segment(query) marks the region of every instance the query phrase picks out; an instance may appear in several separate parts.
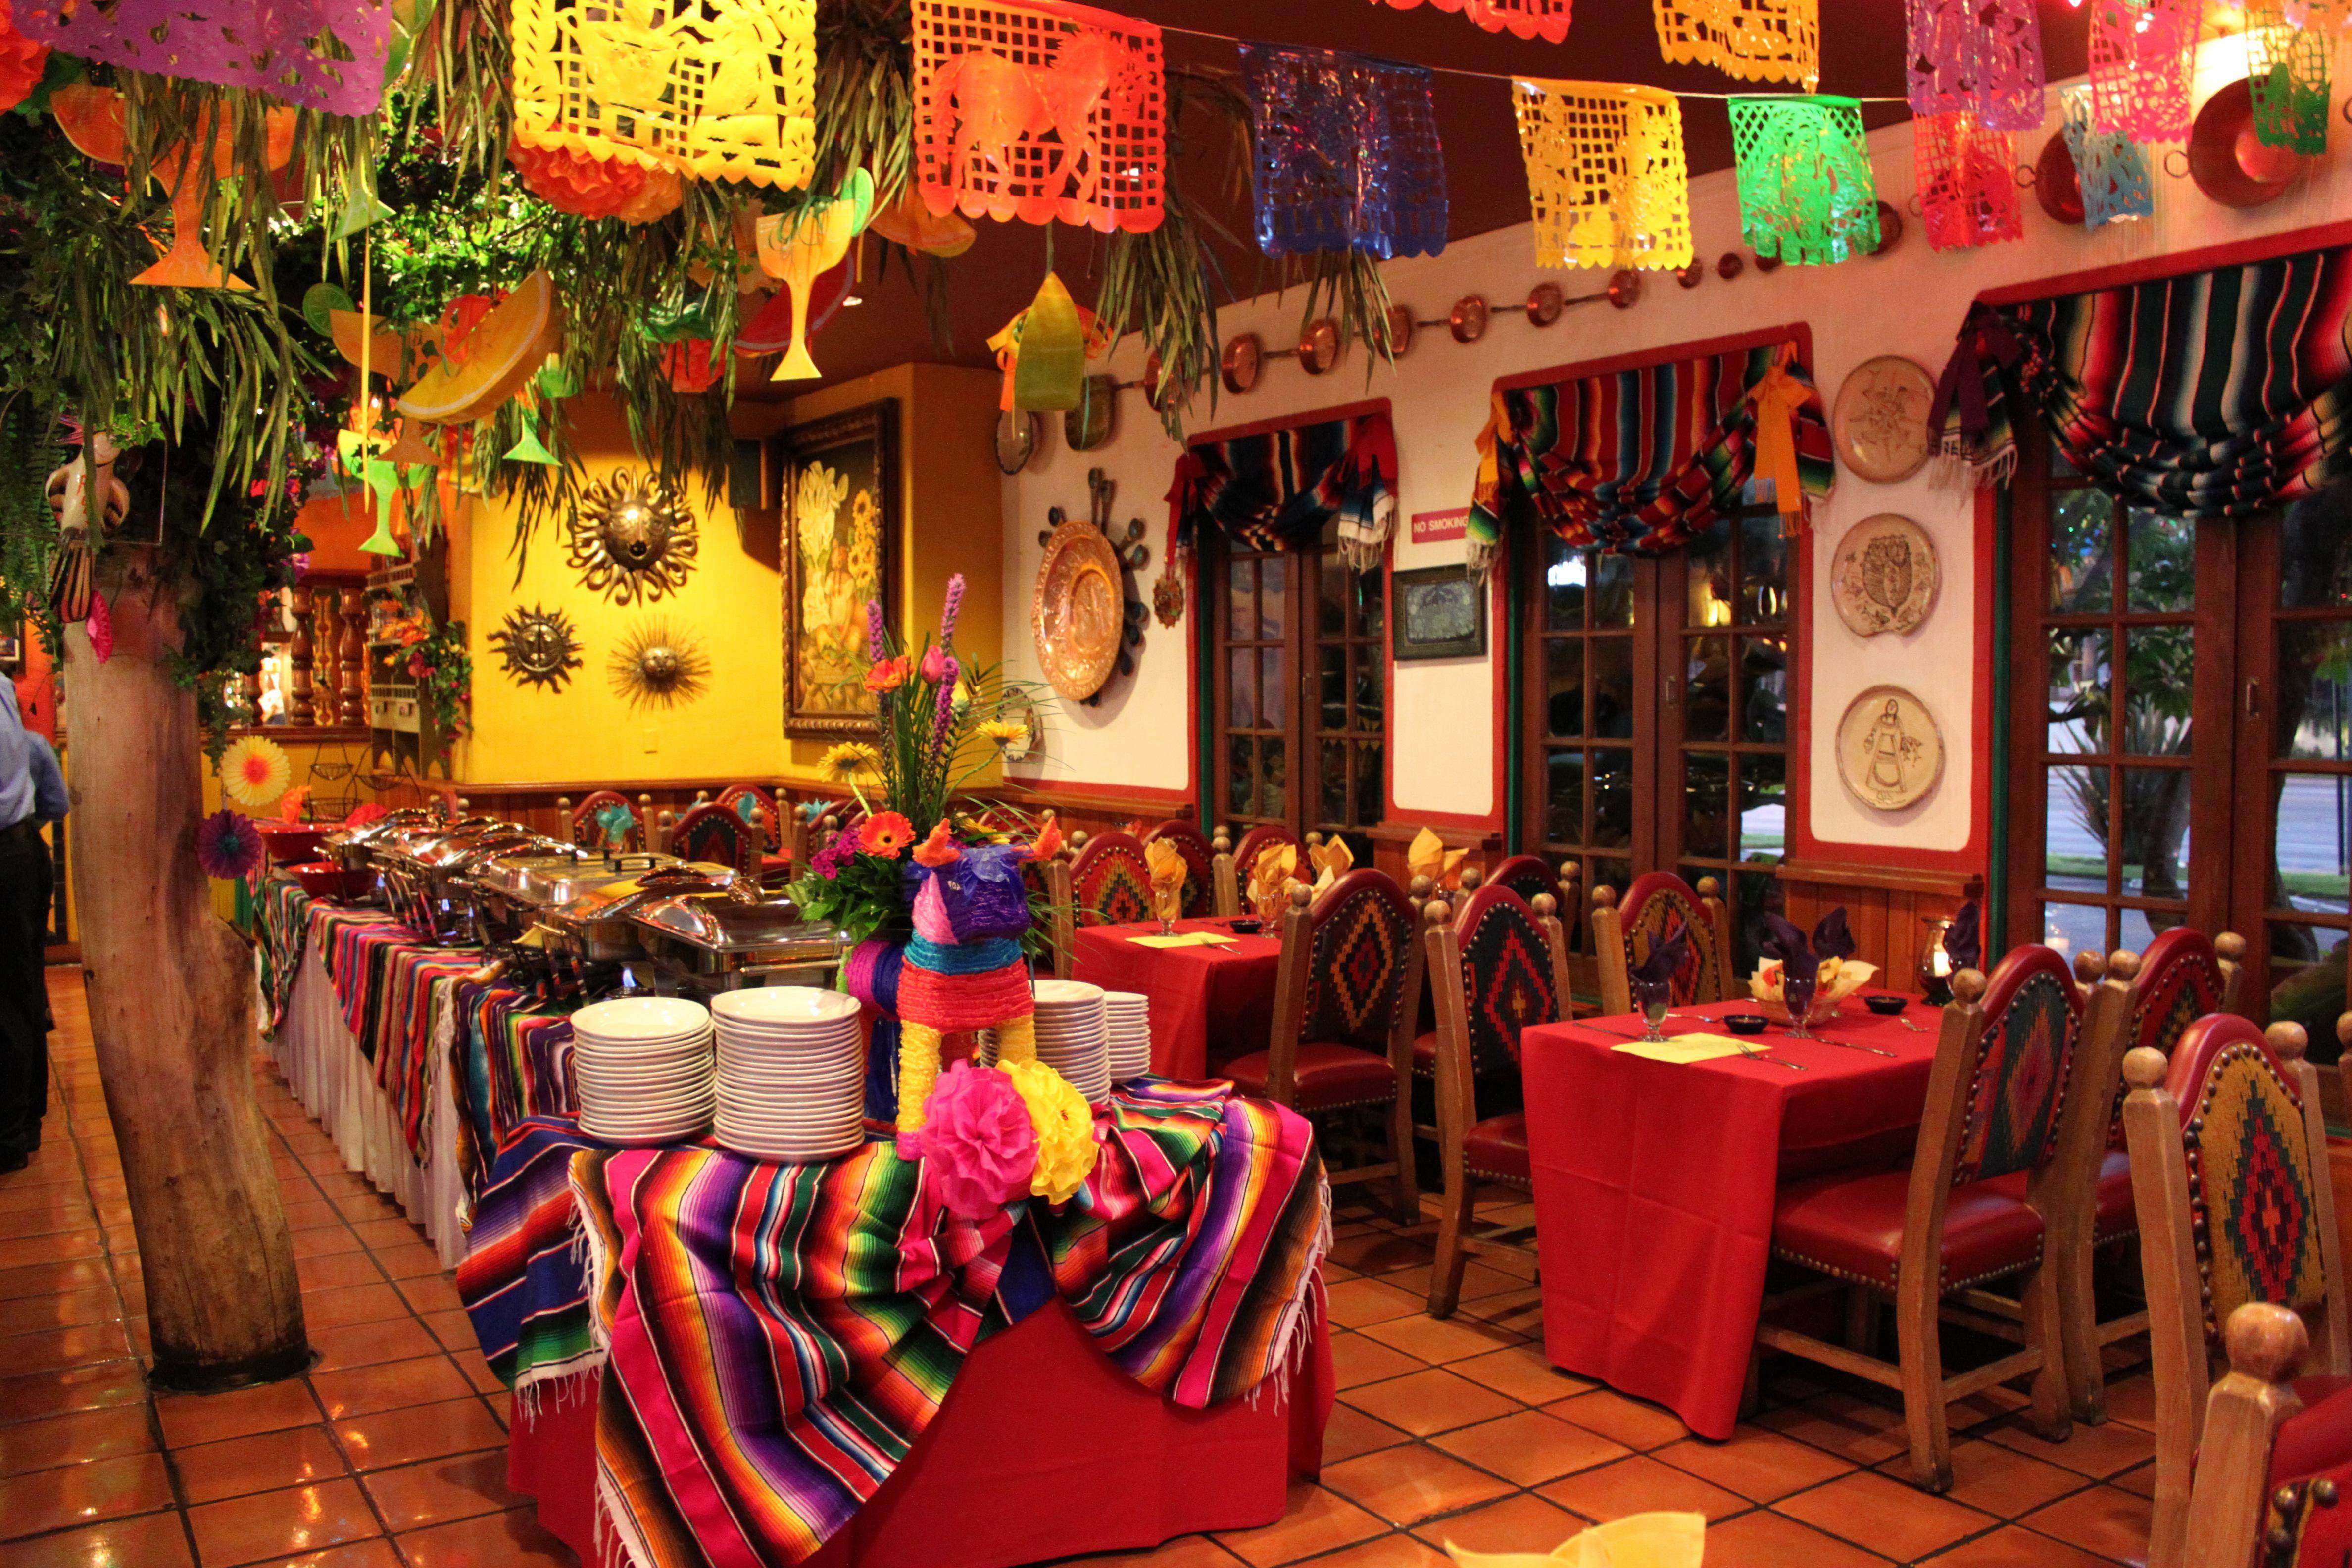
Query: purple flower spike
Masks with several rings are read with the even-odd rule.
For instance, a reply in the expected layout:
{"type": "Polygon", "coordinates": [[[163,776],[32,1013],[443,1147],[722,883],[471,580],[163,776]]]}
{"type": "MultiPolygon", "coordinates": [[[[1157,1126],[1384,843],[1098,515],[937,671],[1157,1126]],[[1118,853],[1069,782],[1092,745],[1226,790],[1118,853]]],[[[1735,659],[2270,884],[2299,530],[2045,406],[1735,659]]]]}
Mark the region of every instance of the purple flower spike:
{"type": "Polygon", "coordinates": [[[940,641],[943,647],[951,640],[965,591],[965,578],[961,573],[952,574],[947,585],[940,626],[940,641]]]}
{"type": "Polygon", "coordinates": [[[869,600],[867,606],[867,649],[869,660],[875,662],[882,661],[886,652],[884,635],[884,611],[879,600],[869,600]]]}
{"type": "Polygon", "coordinates": [[[947,658],[944,677],[939,686],[932,742],[934,747],[943,746],[953,722],[953,699],[960,670],[959,662],[951,657],[947,658]]]}

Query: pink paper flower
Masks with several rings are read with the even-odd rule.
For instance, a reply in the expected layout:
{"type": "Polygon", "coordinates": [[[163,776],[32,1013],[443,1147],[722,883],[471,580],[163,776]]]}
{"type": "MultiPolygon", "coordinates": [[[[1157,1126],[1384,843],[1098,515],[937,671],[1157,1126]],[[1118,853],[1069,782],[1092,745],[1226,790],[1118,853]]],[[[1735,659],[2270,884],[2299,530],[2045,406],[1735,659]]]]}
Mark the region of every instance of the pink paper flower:
{"type": "Polygon", "coordinates": [[[1037,1151],[1036,1136],[1026,1104],[1004,1073],[958,1060],[940,1075],[926,1105],[926,1121],[918,1133],[926,1182],[951,1214],[975,1220],[992,1216],[1010,1202],[1028,1194],[1037,1151]]]}
{"type": "Polygon", "coordinates": [[[114,645],[110,608],[103,595],[92,594],[85,624],[85,629],[94,656],[101,665],[110,658],[114,645]]]}
{"type": "Polygon", "coordinates": [[[197,826],[196,851],[200,865],[208,877],[223,879],[241,879],[259,863],[265,852],[262,837],[250,819],[235,810],[226,808],[205,818],[197,826]]]}

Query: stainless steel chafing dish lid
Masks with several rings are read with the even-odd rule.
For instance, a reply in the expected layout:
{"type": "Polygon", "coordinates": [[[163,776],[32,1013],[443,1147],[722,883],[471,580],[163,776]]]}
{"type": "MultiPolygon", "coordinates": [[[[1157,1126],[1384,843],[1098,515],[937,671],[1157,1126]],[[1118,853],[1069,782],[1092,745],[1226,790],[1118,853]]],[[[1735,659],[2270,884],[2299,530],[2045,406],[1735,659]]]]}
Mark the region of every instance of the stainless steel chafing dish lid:
{"type": "Polygon", "coordinates": [[[671,861],[666,865],[607,879],[549,910],[549,917],[562,925],[582,928],[623,921],[641,904],[690,891],[723,891],[733,875],[727,868],[709,864],[671,861]]]}
{"type": "Polygon", "coordinates": [[[474,879],[489,890],[511,898],[520,896],[525,878],[532,872],[562,871],[584,867],[593,858],[587,850],[542,837],[520,846],[496,851],[478,861],[473,868],[474,879]]]}
{"type": "Polygon", "coordinates": [[[653,900],[632,910],[629,920],[657,941],[672,941],[722,959],[764,963],[828,963],[836,962],[847,946],[838,928],[830,922],[806,921],[793,901],[782,900],[744,903],[724,894],[689,893],[653,900]]]}
{"type": "Polygon", "coordinates": [[[454,832],[427,847],[412,851],[413,858],[422,866],[436,870],[462,868],[467,862],[486,853],[521,847],[538,837],[519,824],[497,823],[454,832]]]}
{"type": "Polygon", "coordinates": [[[679,865],[673,857],[646,854],[628,855],[611,861],[591,852],[583,859],[523,863],[513,875],[512,894],[526,902],[551,908],[564,906],[596,889],[622,880],[641,878],[649,871],[679,865]]]}

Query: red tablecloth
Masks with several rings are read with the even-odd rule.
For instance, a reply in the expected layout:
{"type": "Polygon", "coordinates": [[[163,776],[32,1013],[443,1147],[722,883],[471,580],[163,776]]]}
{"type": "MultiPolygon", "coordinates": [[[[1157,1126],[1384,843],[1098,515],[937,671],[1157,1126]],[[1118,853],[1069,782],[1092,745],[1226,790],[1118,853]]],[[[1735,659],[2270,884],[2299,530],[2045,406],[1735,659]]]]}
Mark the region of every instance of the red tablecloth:
{"type": "Polygon", "coordinates": [[[1200,947],[1156,948],[1136,944],[1130,938],[1157,932],[1157,923],[1083,927],[1076,931],[1073,978],[1110,990],[1137,993],[1149,997],[1152,1034],[1152,1070],[1160,1076],[1181,1080],[1205,1079],[1225,1061],[1268,1047],[1281,943],[1272,935],[1235,935],[1225,920],[1194,919],[1177,921],[1177,931],[1211,930],[1234,938],[1231,943],[1200,947]]]}
{"type": "MultiPolygon", "coordinates": [[[[1791,1041],[1776,1026],[1755,1042],[1809,1068],[1801,1072],[1740,1058],[1675,1066],[1613,1050],[1642,1030],[1639,1018],[1613,1017],[1530,1028],[1522,1036],[1522,1060],[1541,1272],[1546,1354],[1558,1365],[1673,1408],[1697,1435],[1721,1439],[1732,1435],[1763,1295],[1776,1185],[1782,1176],[1868,1162],[1895,1163],[1911,1149],[1922,1112],[1940,1017],[1922,1003],[1906,1015],[1930,1032],[1915,1032],[1849,1001],[1845,1016],[1816,1032],[1895,1052],[1894,1060],[1826,1043],[1791,1041]]],[[[1675,1017],[1668,1033],[1702,1032],[1705,1023],[1675,1017]]],[[[1754,1009],[1748,1003],[1695,1008],[1710,1016],[1754,1009]]]]}
{"type": "MultiPolygon", "coordinates": [[[[1000,1568],[1076,1553],[1146,1549],[1184,1532],[1258,1527],[1283,1517],[1289,1477],[1318,1474],[1322,1435],[1334,1394],[1328,1335],[1318,1310],[1306,1365],[1293,1377],[1286,1397],[1274,1389],[1207,1410],[1186,1409],[1137,1385],[1111,1366],[1057,1300],[971,1354],[934,1421],[893,1475],[806,1568],[1000,1568]]],[[[537,1498],[540,1521],[590,1564],[600,1561],[594,1551],[594,1400],[575,1398],[516,1412],[509,1441],[509,1487],[537,1498]]]]}

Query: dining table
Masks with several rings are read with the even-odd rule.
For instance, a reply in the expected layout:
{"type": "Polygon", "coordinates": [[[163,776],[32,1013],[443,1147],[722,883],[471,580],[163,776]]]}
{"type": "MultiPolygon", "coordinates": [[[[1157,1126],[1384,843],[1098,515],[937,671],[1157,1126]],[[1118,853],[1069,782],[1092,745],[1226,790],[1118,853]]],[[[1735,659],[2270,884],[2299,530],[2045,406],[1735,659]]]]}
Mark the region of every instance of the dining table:
{"type": "MultiPolygon", "coordinates": [[[[1521,1061],[1538,1255],[1545,1354],[1555,1365],[1670,1408],[1701,1437],[1730,1438],[1738,1415],[1765,1290],[1777,1189],[1783,1181],[1837,1168],[1887,1168],[1904,1162],[1916,1140],[1940,1027],[1940,1011],[1915,998],[1895,1016],[1869,1013],[1858,994],[1801,1040],[1778,1023],[1739,1042],[1755,1052],[1686,1062],[1653,1059],[1630,1050],[1645,1027],[1640,1016],[1610,1016],[1528,1027],[1521,1036],[1521,1061]]],[[[1720,1017],[1759,1010],[1747,1000],[1682,1008],[1662,1023],[1664,1036],[1728,1035],[1720,1017]]]]}
{"type": "Polygon", "coordinates": [[[1207,1079],[1224,1062],[1268,1047],[1282,947],[1277,935],[1236,931],[1230,918],[1192,918],[1174,922],[1178,936],[1202,931],[1226,940],[1204,945],[1160,946],[1159,922],[1086,925],[1075,931],[1071,978],[1113,991],[1140,994],[1149,999],[1153,1073],[1182,1081],[1207,1079]]]}

